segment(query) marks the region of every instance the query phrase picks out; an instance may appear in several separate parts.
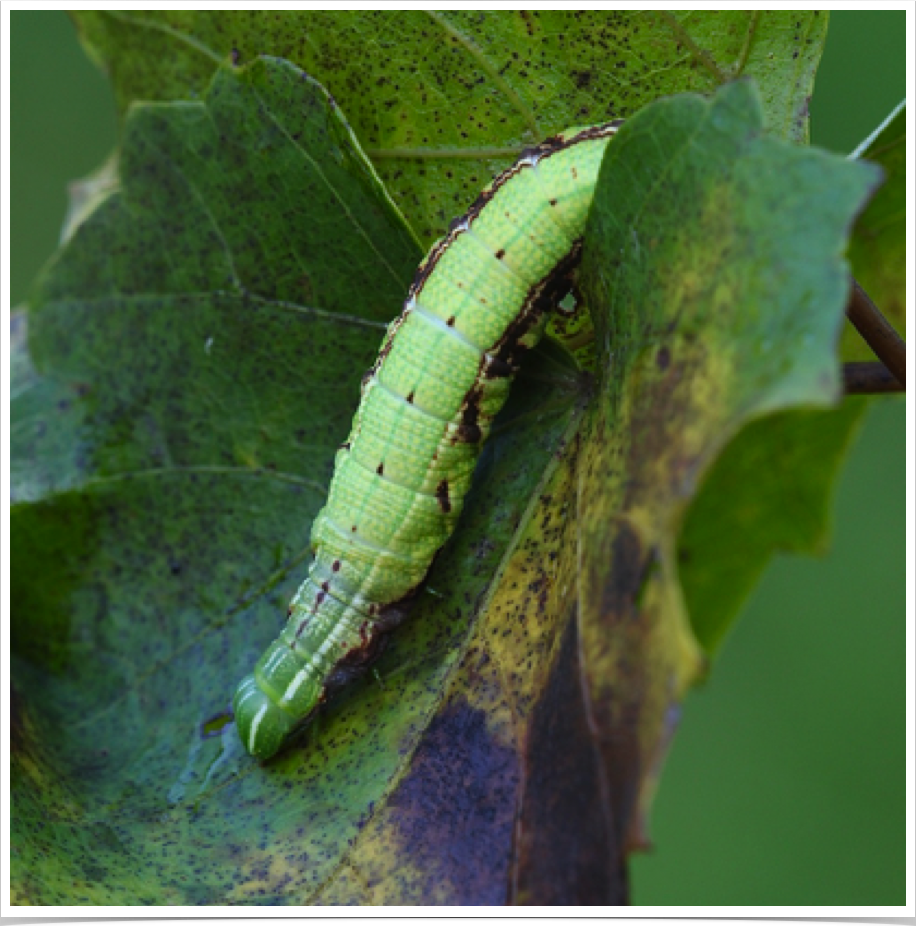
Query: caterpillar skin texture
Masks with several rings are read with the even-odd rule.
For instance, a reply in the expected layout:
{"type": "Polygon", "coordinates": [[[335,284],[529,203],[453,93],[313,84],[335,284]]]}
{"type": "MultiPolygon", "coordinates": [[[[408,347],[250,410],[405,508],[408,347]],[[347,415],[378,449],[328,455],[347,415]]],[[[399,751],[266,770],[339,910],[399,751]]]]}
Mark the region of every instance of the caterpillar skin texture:
{"type": "Polygon", "coordinates": [[[376,653],[385,634],[402,619],[438,552],[455,528],[483,441],[504,401],[523,354],[539,341],[548,313],[569,289],[604,151],[620,122],[568,130],[525,152],[516,164],[497,177],[462,218],[434,245],[419,268],[401,315],[390,325],[375,364],[364,377],[360,402],[349,437],[337,454],[327,503],[312,525],[313,560],[307,577],[291,602],[287,625],[236,690],[233,707],[240,738],[252,756],[269,759],[333,689],[359,671],[376,653]]]}

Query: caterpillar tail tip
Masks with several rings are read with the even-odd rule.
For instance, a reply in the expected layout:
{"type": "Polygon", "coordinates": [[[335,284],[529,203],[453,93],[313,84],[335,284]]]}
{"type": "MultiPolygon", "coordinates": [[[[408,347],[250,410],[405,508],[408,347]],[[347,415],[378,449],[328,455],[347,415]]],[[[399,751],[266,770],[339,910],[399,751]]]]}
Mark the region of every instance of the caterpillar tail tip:
{"type": "Polygon", "coordinates": [[[253,674],[243,679],[236,690],[232,704],[238,733],[243,745],[252,756],[262,761],[269,759],[277,753],[296,725],[296,719],[276,705],[258,685],[253,674]]]}

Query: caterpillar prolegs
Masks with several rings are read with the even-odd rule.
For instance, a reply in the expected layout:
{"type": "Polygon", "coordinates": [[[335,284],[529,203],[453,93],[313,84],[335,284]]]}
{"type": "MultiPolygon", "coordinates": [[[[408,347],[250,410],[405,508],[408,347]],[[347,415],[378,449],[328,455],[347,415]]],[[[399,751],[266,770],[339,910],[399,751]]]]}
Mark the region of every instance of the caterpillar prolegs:
{"type": "Polygon", "coordinates": [[[304,582],[292,600],[287,625],[236,690],[233,705],[240,738],[251,755],[268,759],[329,693],[372,658],[380,640],[400,619],[458,520],[482,444],[505,399],[523,354],[539,341],[549,312],[569,289],[604,152],[620,121],[562,132],[530,150],[492,182],[421,263],[400,316],[390,325],[376,362],[364,377],[360,402],[349,437],[337,453],[327,503],[311,527],[314,558],[304,582]]]}

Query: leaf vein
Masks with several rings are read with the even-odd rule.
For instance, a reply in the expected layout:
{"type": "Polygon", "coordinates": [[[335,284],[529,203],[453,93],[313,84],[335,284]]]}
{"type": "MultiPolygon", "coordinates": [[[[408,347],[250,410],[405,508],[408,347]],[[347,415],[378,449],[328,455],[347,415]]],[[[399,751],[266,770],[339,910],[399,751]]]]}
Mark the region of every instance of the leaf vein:
{"type": "Polygon", "coordinates": [[[519,94],[515,91],[481,49],[469,36],[457,28],[436,10],[426,10],[425,12],[433,22],[437,24],[446,34],[458,41],[479,64],[526,122],[534,134],[535,139],[540,139],[542,132],[534,112],[522,99],[519,94]]]}
{"type": "Polygon", "coordinates": [[[290,134],[286,128],[274,114],[268,103],[255,89],[254,94],[264,108],[264,113],[291,144],[298,150],[305,160],[313,169],[339,204],[342,210],[360,235],[367,243],[380,262],[388,271],[400,287],[404,281],[377,246],[373,238],[366,230],[344,200],[335,186],[331,184],[320,166],[300,143],[290,134]]]}

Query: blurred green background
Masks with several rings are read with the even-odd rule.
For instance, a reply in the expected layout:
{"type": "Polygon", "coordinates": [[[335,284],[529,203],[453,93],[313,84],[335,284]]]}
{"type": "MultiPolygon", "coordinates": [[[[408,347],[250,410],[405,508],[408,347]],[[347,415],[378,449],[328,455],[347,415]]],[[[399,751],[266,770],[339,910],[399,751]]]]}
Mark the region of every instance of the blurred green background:
{"type": "MultiPolygon", "coordinates": [[[[838,487],[833,548],[823,560],[778,557],[767,573],[726,644],[706,686],[690,696],[652,815],[653,853],[633,859],[633,902],[644,905],[888,905],[905,903],[905,728],[904,403],[895,397],[875,402],[838,487]]],[[[54,250],[66,206],[66,184],[98,167],[116,142],[114,105],[104,76],[86,59],[64,12],[14,12],[11,17],[11,293],[13,306],[26,299],[31,280],[54,250]]],[[[813,143],[846,153],[868,134],[905,94],[905,12],[832,12],[829,38],[811,107],[813,143]]]]}

